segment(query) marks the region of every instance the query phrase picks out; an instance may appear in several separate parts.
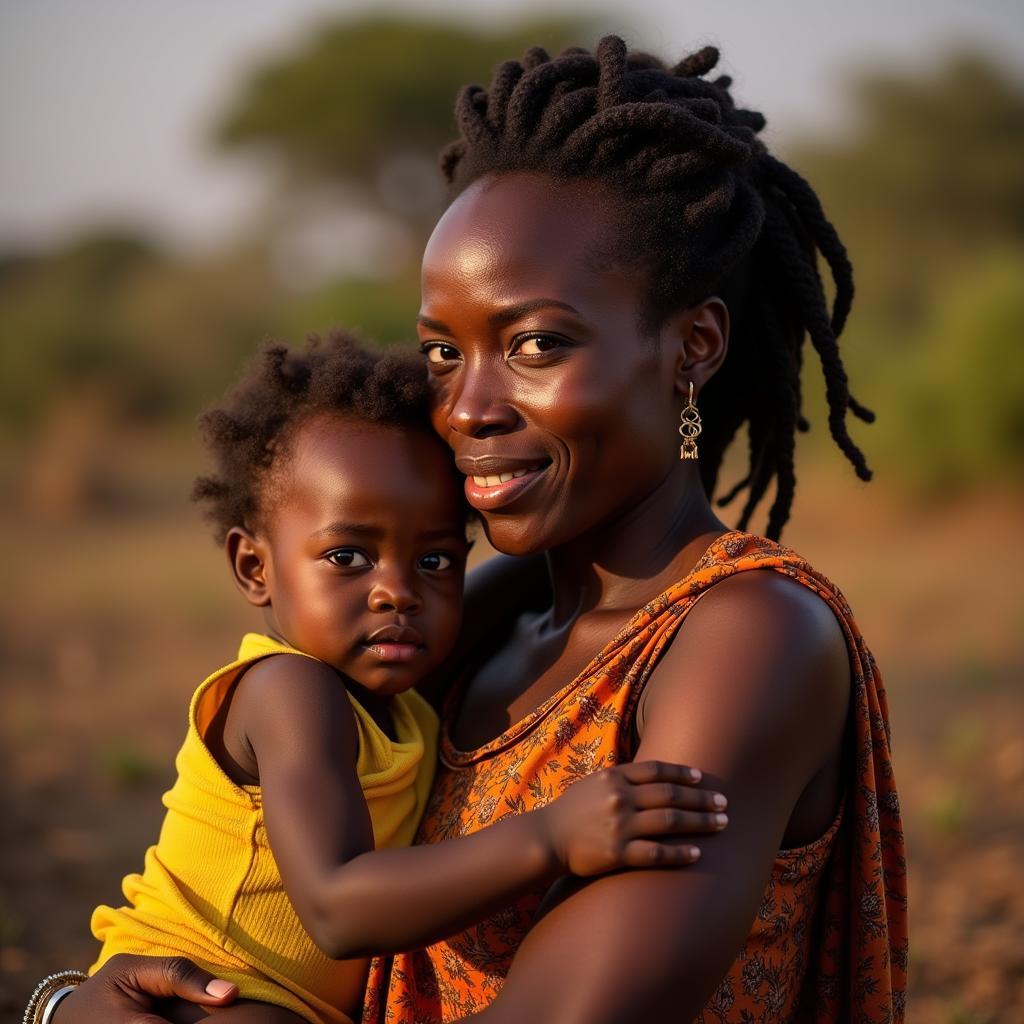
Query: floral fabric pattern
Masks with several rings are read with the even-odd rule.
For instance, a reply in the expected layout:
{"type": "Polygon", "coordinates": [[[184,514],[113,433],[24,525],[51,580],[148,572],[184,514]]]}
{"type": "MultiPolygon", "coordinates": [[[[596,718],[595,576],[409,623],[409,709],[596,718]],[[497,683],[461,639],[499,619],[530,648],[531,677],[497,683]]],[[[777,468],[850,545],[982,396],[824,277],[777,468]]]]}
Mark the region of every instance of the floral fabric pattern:
{"type": "MultiPolygon", "coordinates": [[[[632,717],[644,684],[691,607],[706,589],[739,572],[765,569],[782,573],[813,590],[830,606],[843,629],[849,651],[852,687],[850,711],[853,742],[841,807],[828,831],[810,844],[779,852],[752,927],[732,966],[697,1018],[699,1024],[764,1024],[793,1021],[899,1024],[903,1021],[907,963],[906,877],[902,826],[891,761],[887,701],[882,681],[842,593],[794,552],[761,537],[733,531],[716,540],[686,578],[643,607],[583,672],[544,704],[493,741],[471,752],[456,750],[445,730],[442,734],[441,765],[417,841],[432,843],[472,833],[504,817],[547,804],[580,777],[630,758],[632,717]]],[[[373,961],[364,1012],[363,1024],[439,1024],[459,1020],[486,1007],[497,996],[516,950],[529,928],[544,892],[538,889],[454,937],[414,953],[373,961]]]]}

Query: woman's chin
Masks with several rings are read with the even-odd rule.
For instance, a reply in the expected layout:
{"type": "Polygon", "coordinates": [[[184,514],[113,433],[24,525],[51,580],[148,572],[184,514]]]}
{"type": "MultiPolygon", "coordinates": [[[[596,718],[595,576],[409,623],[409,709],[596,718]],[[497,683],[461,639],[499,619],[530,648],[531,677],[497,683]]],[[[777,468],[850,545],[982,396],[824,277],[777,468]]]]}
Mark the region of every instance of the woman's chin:
{"type": "Polygon", "coordinates": [[[497,551],[503,554],[517,556],[533,555],[549,550],[552,546],[546,530],[538,528],[539,525],[525,518],[517,518],[482,512],[478,513],[488,543],[497,551]]]}

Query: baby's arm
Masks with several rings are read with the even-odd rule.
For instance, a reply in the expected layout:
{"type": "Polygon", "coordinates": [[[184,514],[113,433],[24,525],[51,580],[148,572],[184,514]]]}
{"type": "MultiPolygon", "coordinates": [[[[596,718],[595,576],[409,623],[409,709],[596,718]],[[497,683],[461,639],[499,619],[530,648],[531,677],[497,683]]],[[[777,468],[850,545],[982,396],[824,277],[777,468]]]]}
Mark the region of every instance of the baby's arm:
{"type": "Polygon", "coordinates": [[[324,665],[297,656],[281,655],[259,662],[240,681],[228,721],[232,733],[241,725],[259,773],[268,836],[287,891],[299,917],[316,944],[330,956],[341,959],[415,948],[455,932],[533,887],[565,874],[592,875],[623,867],[669,867],[691,863],[698,855],[695,846],[671,841],[681,833],[720,831],[723,823],[715,813],[714,794],[692,788],[700,776],[681,766],[654,762],[629,764],[587,777],[546,808],[511,817],[477,833],[435,845],[374,851],[370,820],[355,769],[357,737],[352,709],[336,675],[324,665]]]}

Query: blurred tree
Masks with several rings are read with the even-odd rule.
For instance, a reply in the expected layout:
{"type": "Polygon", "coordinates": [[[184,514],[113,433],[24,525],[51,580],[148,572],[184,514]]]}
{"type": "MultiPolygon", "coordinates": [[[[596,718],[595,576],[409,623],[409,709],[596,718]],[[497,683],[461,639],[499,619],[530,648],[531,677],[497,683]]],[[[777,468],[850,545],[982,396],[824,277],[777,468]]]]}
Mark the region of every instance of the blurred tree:
{"type": "Polygon", "coordinates": [[[851,83],[856,125],[846,142],[831,140],[796,147],[793,160],[811,179],[852,252],[858,272],[859,304],[871,317],[901,328],[920,323],[943,280],[966,269],[977,254],[1008,244],[1024,245],[1024,86],[979,53],[959,53],[937,63],[930,75],[870,72],[851,83]]]}
{"type": "Polygon", "coordinates": [[[99,232],[45,257],[8,256],[0,267],[0,442],[15,441],[0,460],[0,489],[15,485],[32,516],[66,519],[88,508],[107,507],[121,483],[120,459],[137,432],[178,430],[237,373],[240,360],[264,337],[278,334],[283,323],[284,297],[271,280],[262,254],[231,250],[206,261],[178,262],[142,237],[99,232]]]}
{"type": "Polygon", "coordinates": [[[132,236],[97,233],[45,258],[10,260],[0,278],[0,380],[0,426],[32,432],[49,409],[75,392],[102,390],[112,418],[136,422],[165,419],[171,413],[194,410],[196,393],[225,383],[236,371],[239,354],[251,350],[260,338],[276,332],[281,324],[280,295],[269,280],[262,256],[228,252],[207,263],[181,263],[162,253],[149,241],[132,236]]]}
{"type": "Polygon", "coordinates": [[[3,299],[0,328],[10,340],[0,356],[0,415],[4,423],[26,425],[52,397],[66,390],[79,389],[102,379],[107,390],[127,396],[159,390],[159,375],[152,369],[150,354],[134,345],[124,329],[119,310],[123,296],[145,274],[158,267],[162,259],[154,246],[142,236],[110,232],[84,237],[53,257],[41,259],[8,259],[8,272],[0,276],[0,295],[3,299]]]}
{"type": "MultiPolygon", "coordinates": [[[[931,498],[982,482],[1021,482],[1024,442],[1021,416],[1024,402],[1024,158],[1024,85],[979,53],[959,53],[938,62],[928,74],[866,72],[851,83],[855,122],[845,137],[795,146],[788,156],[812,182],[849,249],[856,271],[858,300],[842,345],[856,395],[879,413],[877,425],[857,432],[871,460],[882,472],[931,498]]],[[[820,424],[826,419],[817,402],[818,386],[807,386],[811,419],[820,424]]],[[[811,435],[812,447],[823,439],[821,431],[811,435]]]]}
{"type": "Polygon", "coordinates": [[[424,230],[437,214],[442,196],[434,158],[440,146],[454,134],[453,107],[457,89],[469,82],[487,83],[494,65],[539,43],[556,51],[571,43],[592,42],[597,30],[588,19],[563,17],[521,22],[506,28],[489,29],[431,20],[383,16],[354,21],[342,21],[320,28],[296,52],[270,62],[253,73],[217,131],[217,140],[224,148],[263,147],[281,160],[293,184],[304,187],[333,181],[362,185],[381,207],[424,230]]]}

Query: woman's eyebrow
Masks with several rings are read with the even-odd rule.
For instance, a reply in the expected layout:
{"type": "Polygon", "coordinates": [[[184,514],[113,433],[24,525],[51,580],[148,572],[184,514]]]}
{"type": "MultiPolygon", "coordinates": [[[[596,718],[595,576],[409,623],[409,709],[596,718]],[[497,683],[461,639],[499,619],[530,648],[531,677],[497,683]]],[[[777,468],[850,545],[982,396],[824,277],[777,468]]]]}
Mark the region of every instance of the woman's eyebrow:
{"type": "MultiPolygon", "coordinates": [[[[582,318],[582,314],[577,309],[568,303],[554,298],[541,297],[512,305],[491,313],[488,318],[489,322],[496,326],[506,326],[525,316],[544,308],[553,308],[562,309],[582,318]]],[[[453,333],[446,323],[421,314],[416,317],[416,324],[449,336],[453,333]]]]}
{"type": "Polygon", "coordinates": [[[494,312],[489,317],[490,322],[496,325],[502,326],[512,323],[529,314],[544,308],[557,308],[581,316],[578,310],[571,305],[558,299],[542,297],[522,302],[494,312]]]}

